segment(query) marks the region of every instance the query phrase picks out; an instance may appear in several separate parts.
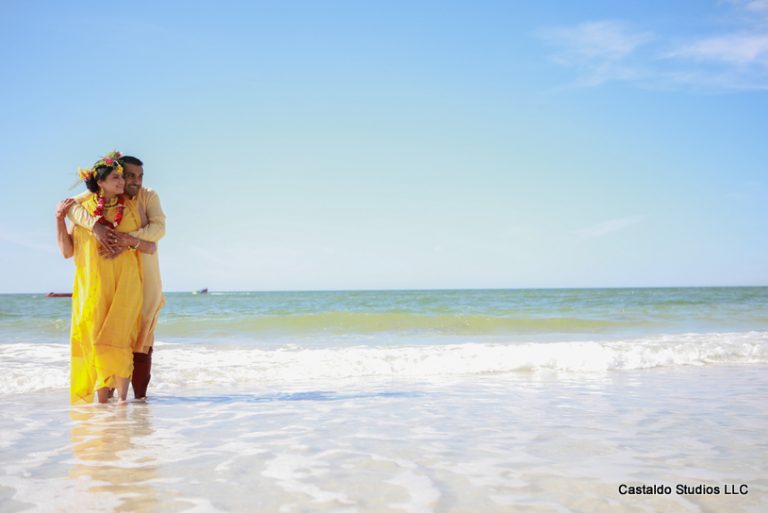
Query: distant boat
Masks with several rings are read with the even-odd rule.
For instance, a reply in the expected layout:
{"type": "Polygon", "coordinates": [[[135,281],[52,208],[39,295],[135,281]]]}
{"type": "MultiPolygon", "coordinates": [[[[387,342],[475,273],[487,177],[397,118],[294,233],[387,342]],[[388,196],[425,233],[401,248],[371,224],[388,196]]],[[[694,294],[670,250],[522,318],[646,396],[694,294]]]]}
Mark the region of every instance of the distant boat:
{"type": "Polygon", "coordinates": [[[47,297],[72,297],[72,293],[59,293],[49,292],[47,295],[47,297]]]}
{"type": "Polygon", "coordinates": [[[208,293],[208,289],[206,288],[202,288],[204,289],[200,289],[193,292],[193,294],[206,294],[208,293]]]}

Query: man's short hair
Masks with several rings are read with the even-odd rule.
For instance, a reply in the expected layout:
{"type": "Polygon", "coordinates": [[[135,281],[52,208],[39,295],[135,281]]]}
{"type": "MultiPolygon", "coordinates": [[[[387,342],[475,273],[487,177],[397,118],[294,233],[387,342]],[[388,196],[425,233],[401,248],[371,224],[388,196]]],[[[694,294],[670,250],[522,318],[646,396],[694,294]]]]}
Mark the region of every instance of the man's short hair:
{"type": "Polygon", "coordinates": [[[143,166],[143,162],[139,159],[133,156],[124,156],[118,159],[121,165],[128,164],[139,166],[143,166]]]}

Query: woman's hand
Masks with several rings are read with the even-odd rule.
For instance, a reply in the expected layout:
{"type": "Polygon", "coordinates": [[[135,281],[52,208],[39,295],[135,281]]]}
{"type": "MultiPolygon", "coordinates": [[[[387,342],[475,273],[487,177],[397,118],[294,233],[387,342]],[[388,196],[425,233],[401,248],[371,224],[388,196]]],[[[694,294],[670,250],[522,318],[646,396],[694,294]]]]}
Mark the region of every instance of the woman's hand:
{"type": "Polygon", "coordinates": [[[63,220],[66,215],[68,211],[75,202],[74,198],[66,198],[58,203],[56,210],[56,220],[63,220]]]}

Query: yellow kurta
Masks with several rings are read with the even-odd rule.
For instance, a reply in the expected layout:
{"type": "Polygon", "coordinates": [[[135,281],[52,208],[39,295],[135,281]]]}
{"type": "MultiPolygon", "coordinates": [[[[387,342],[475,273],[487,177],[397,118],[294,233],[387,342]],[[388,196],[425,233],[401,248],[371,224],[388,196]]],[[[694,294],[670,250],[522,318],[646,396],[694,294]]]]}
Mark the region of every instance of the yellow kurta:
{"type": "MultiPolygon", "coordinates": [[[[135,346],[135,352],[147,353],[154,342],[154,333],[161,310],[165,303],[162,287],[159,265],[159,249],[153,254],[141,254],[144,291],[141,326],[135,346]]],[[[161,206],[158,194],[153,189],[142,187],[136,197],[130,201],[134,202],[138,210],[141,221],[140,228],[130,232],[131,235],[142,240],[156,243],[164,237],[166,218],[161,206]]],[[[85,208],[79,208],[76,203],[69,211],[68,216],[73,223],[92,231],[95,220],[85,208]]],[[[91,196],[89,191],[75,197],[77,201],[81,203],[91,196]]]]}
{"type": "MultiPolygon", "coordinates": [[[[133,370],[133,345],[137,341],[140,323],[143,295],[141,260],[137,251],[127,251],[112,259],[103,258],[98,253],[99,243],[91,232],[76,225],[73,232],[75,265],[76,267],[72,301],[71,357],[71,380],[70,397],[72,403],[92,402],[95,389],[106,387],[115,388],[115,377],[130,378],[133,370]]],[[[123,219],[116,231],[130,232],[140,228],[140,218],[134,202],[126,201],[123,219]]],[[[92,213],[96,206],[95,196],[84,199],[82,206],[92,213]]],[[[115,207],[106,210],[105,217],[112,221],[116,213],[115,207]]]]}

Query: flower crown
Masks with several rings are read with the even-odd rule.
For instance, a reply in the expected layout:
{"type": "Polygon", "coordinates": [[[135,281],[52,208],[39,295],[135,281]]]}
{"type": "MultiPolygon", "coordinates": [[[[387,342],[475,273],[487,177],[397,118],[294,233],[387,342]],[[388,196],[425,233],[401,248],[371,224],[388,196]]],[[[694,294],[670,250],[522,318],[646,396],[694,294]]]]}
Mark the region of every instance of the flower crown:
{"type": "Polygon", "coordinates": [[[121,174],[123,173],[123,168],[119,161],[122,155],[119,151],[113,150],[97,162],[90,168],[85,169],[79,168],[78,173],[79,179],[86,182],[92,178],[97,168],[102,167],[112,167],[116,173],[121,174]]]}

